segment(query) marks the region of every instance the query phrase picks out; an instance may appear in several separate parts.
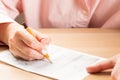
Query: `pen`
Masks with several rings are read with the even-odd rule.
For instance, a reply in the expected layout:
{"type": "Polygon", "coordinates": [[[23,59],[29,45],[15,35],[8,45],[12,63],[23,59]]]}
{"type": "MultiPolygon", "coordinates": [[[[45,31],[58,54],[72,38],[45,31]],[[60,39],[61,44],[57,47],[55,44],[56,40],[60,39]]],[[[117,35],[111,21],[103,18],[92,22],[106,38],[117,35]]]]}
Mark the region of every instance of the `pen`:
{"type": "MultiPolygon", "coordinates": [[[[53,62],[51,61],[49,56],[47,50],[42,50],[42,53],[47,60],[51,63],[53,62]]],[[[34,37],[35,37],[35,35],[30,28],[31,27],[28,27],[24,22],[23,24],[24,28],[34,37]]]]}

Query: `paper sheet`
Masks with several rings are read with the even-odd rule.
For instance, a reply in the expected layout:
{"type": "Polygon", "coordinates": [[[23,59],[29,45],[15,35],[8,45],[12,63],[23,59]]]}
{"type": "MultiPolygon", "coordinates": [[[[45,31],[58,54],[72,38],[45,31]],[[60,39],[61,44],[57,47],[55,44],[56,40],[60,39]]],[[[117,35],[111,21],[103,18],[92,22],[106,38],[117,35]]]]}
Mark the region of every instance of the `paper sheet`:
{"type": "Polygon", "coordinates": [[[104,60],[103,58],[90,55],[80,52],[79,52],[72,50],[68,49],[53,45],[50,45],[48,49],[49,54],[51,59],[53,63],[54,64],[51,64],[44,60],[27,61],[26,61],[19,59],[15,58],[10,52],[9,50],[6,50],[2,52],[0,52],[0,61],[4,62],[19,68],[27,71],[35,73],[49,77],[61,80],[81,80],[87,76],[88,74],[86,70],[86,66],[93,64],[99,61],[104,60]]]}

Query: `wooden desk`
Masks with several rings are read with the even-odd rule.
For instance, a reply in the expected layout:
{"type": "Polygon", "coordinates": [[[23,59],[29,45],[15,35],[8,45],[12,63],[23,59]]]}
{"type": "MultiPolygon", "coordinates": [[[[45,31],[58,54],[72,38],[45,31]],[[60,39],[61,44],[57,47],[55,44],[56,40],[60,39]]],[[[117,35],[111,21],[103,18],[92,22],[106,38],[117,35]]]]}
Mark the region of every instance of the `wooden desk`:
{"type": "MultiPolygon", "coordinates": [[[[118,53],[120,53],[120,30],[101,29],[76,29],[72,28],[74,29],[40,29],[41,32],[46,34],[51,37],[52,41],[52,43],[57,45],[72,49],[83,52],[93,55],[95,55],[103,57],[108,58],[118,53]]],[[[24,71],[8,65],[4,63],[0,62],[0,79],[3,80],[50,80],[50,79],[34,74],[24,71]]],[[[93,74],[85,78],[84,80],[110,80],[110,73],[108,72],[103,72],[105,73],[93,74]]],[[[5,49],[5,47],[1,47],[0,49],[1,51],[5,49]]]]}

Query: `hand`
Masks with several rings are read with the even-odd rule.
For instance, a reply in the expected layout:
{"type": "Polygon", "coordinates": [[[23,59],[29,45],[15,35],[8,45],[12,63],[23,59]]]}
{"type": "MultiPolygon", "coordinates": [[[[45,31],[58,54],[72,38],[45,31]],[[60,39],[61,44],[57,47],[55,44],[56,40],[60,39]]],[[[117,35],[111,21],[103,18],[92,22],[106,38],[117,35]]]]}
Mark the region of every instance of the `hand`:
{"type": "Polygon", "coordinates": [[[120,54],[119,54],[115,56],[114,56],[111,58],[105,61],[103,61],[92,66],[87,67],[87,71],[90,73],[94,73],[102,71],[108,69],[112,69],[113,68],[111,75],[112,79],[113,80],[120,80],[120,54]]]}
{"type": "Polygon", "coordinates": [[[21,25],[13,25],[11,26],[20,27],[16,29],[16,27],[13,31],[13,29],[9,29],[12,30],[9,32],[13,33],[11,35],[13,36],[8,35],[10,36],[8,39],[9,50],[10,50],[15,57],[21,58],[27,60],[43,59],[43,57],[44,57],[42,53],[41,54],[42,48],[43,50],[45,46],[49,44],[50,40],[47,36],[39,32],[32,29],[32,30],[35,35],[35,37],[34,37],[29,33],[25,30],[27,29],[21,28],[20,29],[21,25]]]}

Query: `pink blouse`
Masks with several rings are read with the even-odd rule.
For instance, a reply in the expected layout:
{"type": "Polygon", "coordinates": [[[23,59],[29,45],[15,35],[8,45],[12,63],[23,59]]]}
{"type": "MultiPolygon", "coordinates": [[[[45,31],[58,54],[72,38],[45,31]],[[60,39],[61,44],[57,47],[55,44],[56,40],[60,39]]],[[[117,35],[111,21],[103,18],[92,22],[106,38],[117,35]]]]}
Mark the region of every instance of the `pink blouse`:
{"type": "Polygon", "coordinates": [[[0,0],[0,23],[13,22],[14,22],[14,20],[20,13],[24,12],[24,19],[28,26],[36,28],[51,27],[84,27],[88,27],[89,22],[92,16],[95,11],[96,8],[100,1],[101,0],[0,0]]]}

